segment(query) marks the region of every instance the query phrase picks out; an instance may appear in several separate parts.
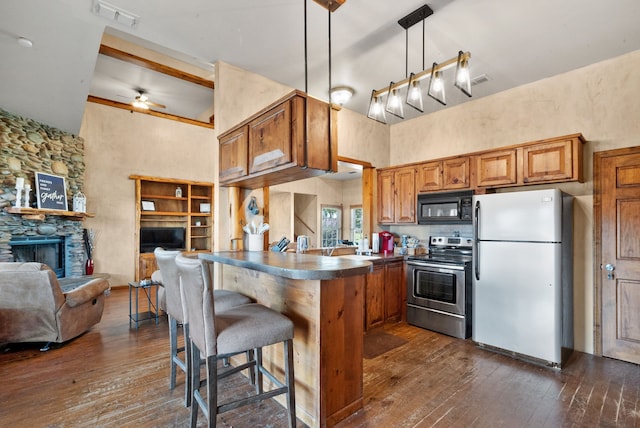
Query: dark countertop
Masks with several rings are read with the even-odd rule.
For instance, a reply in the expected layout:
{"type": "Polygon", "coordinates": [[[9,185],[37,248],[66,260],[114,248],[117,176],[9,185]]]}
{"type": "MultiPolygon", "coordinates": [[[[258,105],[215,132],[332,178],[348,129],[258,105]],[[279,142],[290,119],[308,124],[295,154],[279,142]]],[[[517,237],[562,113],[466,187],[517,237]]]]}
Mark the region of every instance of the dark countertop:
{"type": "Polygon", "coordinates": [[[371,261],[363,260],[356,260],[340,257],[332,257],[293,253],[282,253],[270,251],[224,251],[222,252],[207,252],[198,254],[199,258],[210,261],[254,270],[267,273],[271,275],[292,279],[311,280],[328,280],[357,275],[363,275],[372,271],[373,267],[371,261]]]}

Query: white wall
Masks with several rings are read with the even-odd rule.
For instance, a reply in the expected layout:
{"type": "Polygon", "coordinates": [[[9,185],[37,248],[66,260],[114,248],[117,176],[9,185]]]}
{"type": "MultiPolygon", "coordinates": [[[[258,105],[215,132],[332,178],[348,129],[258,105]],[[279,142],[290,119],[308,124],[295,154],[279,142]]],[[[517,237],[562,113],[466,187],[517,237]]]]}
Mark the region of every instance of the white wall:
{"type": "Polygon", "coordinates": [[[212,129],[186,124],[88,102],[84,114],[80,135],[85,139],[85,155],[86,175],[84,192],[87,198],[87,211],[97,216],[85,221],[85,227],[96,229],[98,236],[94,258],[96,271],[110,273],[112,286],[125,285],[134,279],[136,262],[134,255],[137,243],[134,238],[135,228],[135,183],[128,178],[132,174],[213,182],[214,178],[214,151],[215,135],[212,129]]]}

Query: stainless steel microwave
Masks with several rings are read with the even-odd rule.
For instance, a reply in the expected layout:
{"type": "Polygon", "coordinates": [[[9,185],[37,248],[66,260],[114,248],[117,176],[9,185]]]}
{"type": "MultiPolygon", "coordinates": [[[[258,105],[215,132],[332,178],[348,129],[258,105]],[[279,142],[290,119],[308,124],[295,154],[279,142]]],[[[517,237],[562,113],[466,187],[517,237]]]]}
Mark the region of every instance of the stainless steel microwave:
{"type": "Polygon", "coordinates": [[[426,194],[418,194],[417,201],[418,224],[472,224],[472,203],[473,191],[460,191],[458,192],[432,193],[426,194]]]}

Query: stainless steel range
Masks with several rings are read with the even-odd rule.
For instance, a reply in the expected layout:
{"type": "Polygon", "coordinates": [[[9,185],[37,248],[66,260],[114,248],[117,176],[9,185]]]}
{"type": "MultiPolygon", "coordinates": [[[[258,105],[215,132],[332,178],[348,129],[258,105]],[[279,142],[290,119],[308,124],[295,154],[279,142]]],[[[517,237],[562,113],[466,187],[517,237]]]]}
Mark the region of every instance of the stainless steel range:
{"type": "Polygon", "coordinates": [[[471,275],[472,261],[472,238],[452,237],[430,237],[428,254],[417,256],[408,256],[407,261],[406,281],[407,285],[407,321],[411,324],[459,338],[467,338],[471,336],[472,305],[472,279],[471,275]]]}

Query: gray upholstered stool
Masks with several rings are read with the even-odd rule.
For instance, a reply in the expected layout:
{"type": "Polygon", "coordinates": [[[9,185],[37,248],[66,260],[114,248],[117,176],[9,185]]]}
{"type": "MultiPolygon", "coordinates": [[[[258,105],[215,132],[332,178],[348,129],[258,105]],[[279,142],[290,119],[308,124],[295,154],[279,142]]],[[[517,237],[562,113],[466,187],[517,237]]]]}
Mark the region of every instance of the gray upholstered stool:
{"type": "Polygon", "coordinates": [[[219,313],[207,262],[199,259],[191,259],[178,255],[176,259],[188,318],[191,349],[192,367],[200,367],[201,355],[205,358],[207,379],[200,381],[200,370],[195,370],[192,375],[191,427],[196,427],[199,407],[207,418],[209,427],[215,427],[217,414],[245,405],[261,401],[282,394],[286,394],[289,413],[289,427],[296,427],[293,356],[293,347],[292,342],[294,330],[291,320],[279,313],[259,304],[250,304],[238,306],[219,313]],[[218,404],[217,389],[217,380],[246,369],[255,368],[256,394],[223,404],[218,404]],[[284,360],[285,383],[280,381],[262,366],[262,347],[283,342],[284,348],[284,360]],[[218,360],[254,349],[253,358],[244,364],[218,371],[218,360]],[[264,392],[262,375],[267,376],[277,388],[264,392]],[[200,394],[200,388],[206,384],[207,400],[200,394]]]}
{"type": "MultiPolygon", "coordinates": [[[[191,403],[191,376],[189,336],[188,332],[189,326],[184,310],[177,267],[175,260],[180,251],[169,251],[158,248],[154,252],[155,258],[160,271],[165,294],[165,310],[168,314],[170,346],[170,389],[174,390],[176,383],[176,367],[180,368],[185,374],[185,406],[189,407],[191,403]],[[177,328],[178,323],[183,325],[184,347],[178,347],[177,328]],[[185,353],[184,359],[180,359],[179,353],[185,353]]],[[[227,290],[214,290],[218,310],[222,311],[231,307],[246,304],[252,302],[250,298],[241,294],[227,290]]]]}

